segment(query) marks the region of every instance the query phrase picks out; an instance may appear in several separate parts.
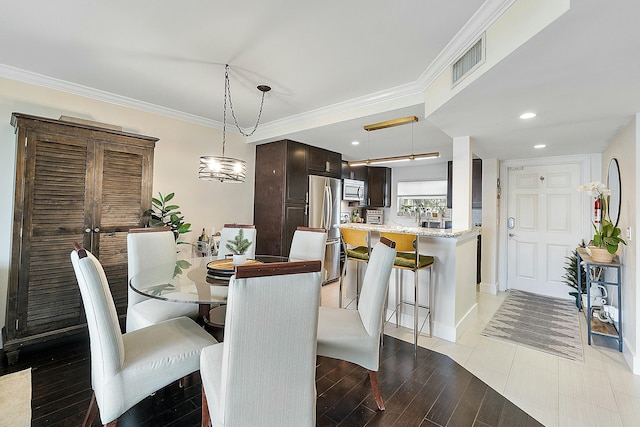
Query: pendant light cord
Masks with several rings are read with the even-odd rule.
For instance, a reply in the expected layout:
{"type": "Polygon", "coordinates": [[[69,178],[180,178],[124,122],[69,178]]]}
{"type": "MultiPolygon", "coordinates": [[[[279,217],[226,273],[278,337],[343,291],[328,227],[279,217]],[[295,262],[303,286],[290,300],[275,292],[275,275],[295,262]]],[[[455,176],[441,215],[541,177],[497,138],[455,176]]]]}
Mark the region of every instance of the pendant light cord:
{"type": "MultiPolygon", "coordinates": [[[[264,103],[265,93],[271,89],[267,86],[258,86],[258,88],[262,93],[260,107],[258,115],[257,120],[253,129],[250,133],[245,133],[241,128],[236,117],[233,107],[230,85],[229,72],[229,66],[227,63],[225,66],[225,110],[223,118],[225,121],[226,114],[227,96],[228,98],[229,104],[234,122],[238,130],[243,136],[248,137],[252,136],[255,132],[260,122],[262,112],[264,103]]],[[[224,121],[223,122],[223,151],[224,149],[224,121]]]]}

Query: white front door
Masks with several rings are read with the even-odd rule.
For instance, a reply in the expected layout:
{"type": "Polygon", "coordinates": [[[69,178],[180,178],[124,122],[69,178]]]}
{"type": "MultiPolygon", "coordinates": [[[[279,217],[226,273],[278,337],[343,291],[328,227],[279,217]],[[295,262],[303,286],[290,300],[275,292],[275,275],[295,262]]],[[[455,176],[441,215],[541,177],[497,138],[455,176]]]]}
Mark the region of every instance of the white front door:
{"type": "Polygon", "coordinates": [[[508,268],[507,287],[561,298],[571,298],[567,293],[574,289],[563,283],[564,270],[566,259],[581,240],[581,194],[578,190],[582,167],[578,164],[562,164],[563,165],[528,166],[508,169],[508,191],[507,202],[508,268]]]}

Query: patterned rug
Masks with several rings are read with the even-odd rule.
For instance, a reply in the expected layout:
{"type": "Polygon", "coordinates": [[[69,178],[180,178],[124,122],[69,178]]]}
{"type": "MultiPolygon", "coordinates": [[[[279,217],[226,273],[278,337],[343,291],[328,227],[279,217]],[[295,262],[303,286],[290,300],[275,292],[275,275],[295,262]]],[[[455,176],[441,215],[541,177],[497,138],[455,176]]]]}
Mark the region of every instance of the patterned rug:
{"type": "Polygon", "coordinates": [[[0,427],[29,427],[31,424],[31,397],[32,393],[31,378],[31,369],[30,368],[17,372],[0,376],[0,427]]]}
{"type": "Polygon", "coordinates": [[[517,290],[511,290],[486,327],[482,335],[501,339],[572,360],[583,361],[580,327],[575,301],[555,298],[517,290]]]}

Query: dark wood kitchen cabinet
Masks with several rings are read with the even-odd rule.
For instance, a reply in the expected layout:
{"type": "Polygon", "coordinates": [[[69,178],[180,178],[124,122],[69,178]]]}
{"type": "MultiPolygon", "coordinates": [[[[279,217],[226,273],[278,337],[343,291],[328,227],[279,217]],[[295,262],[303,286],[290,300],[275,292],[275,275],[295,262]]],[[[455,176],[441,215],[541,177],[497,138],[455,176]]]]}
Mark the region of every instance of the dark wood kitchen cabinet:
{"type": "Polygon", "coordinates": [[[347,163],[349,162],[343,161],[342,170],[342,179],[349,179],[363,181],[367,181],[367,166],[356,166],[352,167],[347,163]]]}
{"type": "Polygon", "coordinates": [[[363,181],[365,194],[364,199],[360,206],[365,207],[391,207],[391,168],[383,167],[359,166],[350,167],[347,162],[343,162],[342,171],[342,178],[363,181]]]}
{"type": "Polygon", "coordinates": [[[340,153],[335,152],[311,146],[307,146],[308,154],[308,166],[309,174],[326,176],[336,178],[341,178],[342,170],[342,157],[340,153]]]}
{"type": "Polygon", "coordinates": [[[17,156],[11,262],[9,276],[6,324],[3,330],[4,348],[10,363],[16,362],[21,347],[83,330],[86,325],[80,294],[69,256],[74,242],[80,243],[100,259],[108,279],[119,316],[125,318],[127,305],[127,268],[126,237],[129,229],[142,226],[142,213],[151,206],[153,151],[158,139],[95,126],[14,113],[10,120],[16,131],[17,156]]]}
{"type": "Polygon", "coordinates": [[[307,147],[303,144],[289,140],[284,140],[256,146],[256,160],[254,202],[254,223],[257,229],[256,246],[256,253],[276,255],[282,256],[288,254],[293,233],[297,226],[303,226],[307,224],[306,209],[307,179],[308,175],[307,164],[307,147]]]}
{"type": "Polygon", "coordinates": [[[367,179],[365,187],[367,206],[374,207],[391,207],[391,168],[383,167],[373,167],[367,166],[367,179]]]}
{"type": "MultiPolygon", "coordinates": [[[[472,209],[482,209],[482,159],[472,159],[472,209]]],[[[447,198],[447,207],[452,209],[452,192],[453,170],[453,161],[448,161],[447,198]]]]}
{"type": "Polygon", "coordinates": [[[298,226],[306,226],[308,222],[307,201],[308,175],[320,175],[337,178],[341,177],[342,163],[341,154],[289,140],[282,140],[270,143],[258,145],[256,149],[256,162],[254,197],[254,223],[257,230],[256,253],[284,256],[288,256],[293,235],[298,226]]]}

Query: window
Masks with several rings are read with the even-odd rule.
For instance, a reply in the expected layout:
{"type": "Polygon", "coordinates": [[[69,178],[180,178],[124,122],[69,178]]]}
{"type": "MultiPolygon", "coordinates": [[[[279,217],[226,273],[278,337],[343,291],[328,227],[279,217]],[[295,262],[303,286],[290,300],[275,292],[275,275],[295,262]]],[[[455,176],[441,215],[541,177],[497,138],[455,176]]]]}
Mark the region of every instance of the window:
{"type": "Polygon", "coordinates": [[[404,215],[413,216],[418,209],[424,212],[439,212],[441,215],[445,210],[447,206],[447,180],[426,180],[424,181],[402,181],[397,183],[397,197],[398,215],[404,215]]]}

